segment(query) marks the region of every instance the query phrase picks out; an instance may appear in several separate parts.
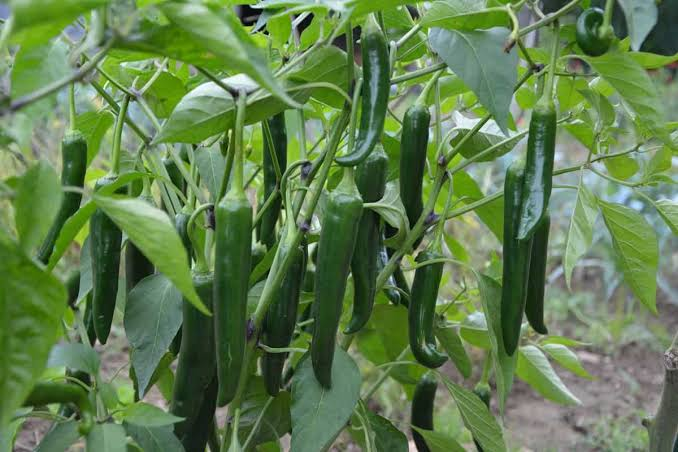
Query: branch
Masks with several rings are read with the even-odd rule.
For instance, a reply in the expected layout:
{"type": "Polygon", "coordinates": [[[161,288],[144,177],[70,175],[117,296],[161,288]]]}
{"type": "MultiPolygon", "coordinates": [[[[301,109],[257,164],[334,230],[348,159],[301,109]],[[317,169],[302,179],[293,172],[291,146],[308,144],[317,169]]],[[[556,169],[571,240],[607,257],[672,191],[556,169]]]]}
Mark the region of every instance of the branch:
{"type": "Polygon", "coordinates": [[[663,390],[659,406],[653,419],[644,421],[644,424],[648,429],[650,440],[649,452],[672,452],[678,433],[678,333],[676,335],[671,346],[664,354],[664,368],[665,370],[663,390]]]}

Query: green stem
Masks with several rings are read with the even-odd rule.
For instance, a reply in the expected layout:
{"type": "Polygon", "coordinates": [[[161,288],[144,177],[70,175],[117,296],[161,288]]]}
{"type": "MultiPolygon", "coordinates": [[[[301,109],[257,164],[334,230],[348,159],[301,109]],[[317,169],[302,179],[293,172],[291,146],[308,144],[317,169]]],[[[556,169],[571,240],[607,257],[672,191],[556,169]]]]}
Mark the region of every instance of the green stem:
{"type": "Polygon", "coordinates": [[[75,90],[74,83],[69,84],[69,116],[70,130],[75,130],[76,111],[75,100],[75,90]]]}
{"type": "Polygon", "coordinates": [[[353,83],[355,78],[354,63],[355,60],[354,55],[353,28],[350,19],[346,21],[345,41],[346,39],[347,65],[347,86],[349,97],[351,94],[351,89],[353,89],[353,83]]]}
{"type": "Polygon", "coordinates": [[[103,59],[114,43],[114,39],[110,39],[105,44],[100,51],[76,71],[72,74],[64,78],[51,83],[31,93],[17,99],[10,104],[9,111],[13,112],[21,109],[59,90],[69,84],[80,80],[93,70],[99,62],[103,59]]]}
{"type": "Polygon", "coordinates": [[[448,66],[444,63],[439,63],[414,71],[410,72],[401,76],[392,78],[391,80],[391,84],[397,84],[414,79],[445,69],[448,66]]]}
{"type": "Polygon", "coordinates": [[[413,27],[404,35],[396,42],[396,47],[399,48],[413,37],[420,31],[422,27],[421,23],[418,23],[413,27]]]}
{"type": "Polygon", "coordinates": [[[630,187],[636,187],[642,185],[642,183],[633,183],[624,181],[605,174],[597,170],[592,166],[588,166],[588,169],[592,172],[600,177],[605,179],[611,182],[630,187]]]}
{"type": "Polygon", "coordinates": [[[603,38],[608,33],[612,32],[612,19],[614,7],[614,0],[606,0],[604,14],[603,18],[603,22],[600,29],[601,35],[603,38]]]}
{"type": "Polygon", "coordinates": [[[543,18],[521,29],[519,33],[519,37],[521,37],[544,26],[557,20],[562,16],[567,14],[581,3],[582,0],[572,0],[561,8],[553,13],[547,15],[543,18]]]}
{"type": "MultiPolygon", "coordinates": [[[[96,81],[89,82],[97,92],[109,105],[115,114],[119,114],[120,108],[114,98],[96,81]]],[[[142,141],[144,144],[149,145],[152,140],[137,124],[128,117],[126,117],[125,120],[126,124],[131,128],[142,141]]]]}
{"type": "Polygon", "coordinates": [[[236,103],[236,120],[234,130],[234,177],[231,189],[235,189],[237,191],[244,191],[244,160],[243,137],[246,108],[246,102],[247,98],[244,90],[240,90],[238,96],[236,103]]]}
{"type": "Polygon", "coordinates": [[[430,78],[422,91],[418,97],[415,103],[421,105],[425,105],[430,92],[437,84],[438,80],[443,73],[443,69],[437,71],[431,79],[430,78]]]}
{"type": "Polygon", "coordinates": [[[306,136],[305,125],[304,113],[303,109],[297,109],[299,122],[299,144],[300,160],[307,160],[306,136]]]}
{"type": "Polygon", "coordinates": [[[549,70],[544,87],[544,92],[542,96],[548,99],[548,102],[553,102],[552,98],[553,94],[553,89],[558,56],[559,46],[559,22],[556,20],[553,24],[553,39],[550,58],[549,70]]]}
{"type": "Polygon", "coordinates": [[[128,106],[130,101],[130,96],[124,95],[119,114],[116,119],[111,156],[111,174],[118,175],[120,168],[122,132],[123,130],[124,119],[127,113],[128,106]]]}
{"type": "Polygon", "coordinates": [[[242,447],[242,451],[247,451],[249,445],[254,438],[254,436],[257,432],[265,414],[269,406],[270,406],[274,399],[273,397],[269,397],[262,408],[247,438],[242,447]]]}
{"type": "Polygon", "coordinates": [[[488,384],[493,362],[492,358],[492,354],[491,349],[486,355],[479,383],[488,384]]]}
{"type": "MultiPolygon", "coordinates": [[[[397,366],[394,364],[387,368],[377,380],[360,398],[366,401],[369,400],[372,396],[384,382],[389,376],[391,371],[397,366]]],[[[395,361],[398,362],[402,361],[405,356],[406,356],[410,349],[408,344],[401,352],[396,358],[395,361]]]]}

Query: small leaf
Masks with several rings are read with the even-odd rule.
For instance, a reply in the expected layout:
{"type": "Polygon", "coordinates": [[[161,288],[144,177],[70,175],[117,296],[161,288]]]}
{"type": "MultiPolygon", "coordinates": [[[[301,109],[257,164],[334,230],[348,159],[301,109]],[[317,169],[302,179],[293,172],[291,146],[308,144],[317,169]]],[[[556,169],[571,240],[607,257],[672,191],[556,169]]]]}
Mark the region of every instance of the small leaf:
{"type": "Polygon", "coordinates": [[[485,404],[477,395],[465,388],[455,383],[446,376],[441,375],[445,385],[454,399],[462,417],[464,424],[484,450],[500,452],[506,450],[502,429],[485,404]]]}
{"type": "Polygon", "coordinates": [[[2,289],[0,295],[0,371],[0,425],[5,425],[14,411],[21,405],[45,367],[50,349],[55,341],[61,318],[66,306],[66,292],[62,284],[57,278],[41,269],[25,255],[0,227],[0,274],[2,274],[2,289]]]}
{"type": "Polygon", "coordinates": [[[104,136],[114,122],[114,117],[113,113],[107,110],[95,112],[91,111],[77,115],[74,128],[82,133],[87,138],[87,161],[88,165],[92,162],[99,152],[101,142],[104,136]]]}
{"type": "Polygon", "coordinates": [[[625,16],[629,36],[631,40],[631,48],[636,51],[640,49],[645,39],[657,22],[658,12],[656,3],[652,1],[640,0],[619,0],[619,4],[625,16]]]}
{"type": "Polygon", "coordinates": [[[226,160],[219,150],[214,147],[202,148],[195,153],[195,159],[199,174],[207,187],[211,195],[212,201],[218,196],[226,165],[226,160]]]}
{"type": "Polygon", "coordinates": [[[628,179],[638,172],[639,168],[638,162],[634,159],[628,156],[623,155],[617,157],[609,158],[604,160],[605,166],[611,175],[616,178],[622,180],[626,180],[628,179]]]}
{"type": "Polygon", "coordinates": [[[399,189],[396,183],[388,181],[383,198],[375,203],[366,203],[365,207],[374,211],[383,218],[385,222],[398,230],[396,235],[388,238],[386,244],[390,246],[396,246],[401,244],[409,232],[409,224],[405,215],[405,210],[399,194],[399,189]]]}
{"type": "Polygon", "coordinates": [[[138,402],[126,407],[121,413],[121,415],[125,422],[145,427],[159,427],[173,424],[181,421],[183,418],[172,415],[153,405],[141,402],[138,402]]]}
{"type": "Polygon", "coordinates": [[[483,106],[488,109],[503,132],[508,134],[508,120],[510,103],[513,97],[513,90],[517,80],[517,71],[518,55],[515,48],[508,53],[504,52],[503,48],[509,36],[509,30],[502,27],[496,27],[488,30],[468,31],[447,30],[438,28],[432,28],[429,33],[429,41],[432,48],[443,60],[465,83],[476,95],[483,106]]]}
{"type": "Polygon", "coordinates": [[[360,372],[352,358],[340,348],[336,347],[332,367],[332,388],[328,390],[319,385],[315,377],[309,355],[304,356],[295,370],[292,385],[292,405],[291,409],[292,427],[291,449],[297,452],[314,452],[324,450],[330,446],[339,432],[344,428],[352,413],[360,396],[361,377],[360,372]]]}
{"type": "Polygon", "coordinates": [[[195,291],[188,265],[188,256],[179,236],[166,213],[142,200],[136,198],[114,197],[95,195],[94,199],[98,207],[120,227],[134,244],[177,288],[192,305],[209,316],[209,312],[195,291]]]}
{"type": "Polygon", "coordinates": [[[656,233],[641,214],[625,206],[599,201],[605,223],[611,235],[614,248],[621,265],[624,274],[624,278],[631,288],[633,292],[650,311],[656,314],[656,277],[658,262],[658,246],[656,233]]]}
{"type": "Polygon", "coordinates": [[[451,326],[444,326],[440,327],[436,326],[435,331],[435,335],[438,340],[461,374],[465,378],[470,378],[472,369],[470,359],[464,347],[458,332],[458,328],[451,326]]]}
{"type": "Polygon", "coordinates": [[[564,345],[552,343],[553,344],[545,344],[541,347],[548,355],[562,366],[577,375],[584,378],[591,379],[593,378],[582,365],[577,355],[564,345]]]}
{"type": "Polygon", "coordinates": [[[125,431],[122,425],[111,423],[97,424],[96,422],[87,436],[87,451],[108,452],[126,452],[126,438],[125,431]]]}
{"type": "Polygon", "coordinates": [[[516,375],[530,385],[540,394],[546,398],[562,405],[570,405],[581,404],[580,400],[567,388],[551,366],[544,354],[537,347],[530,345],[519,347],[518,356],[518,361],[516,369],[516,375]]]}
{"type": "Polygon", "coordinates": [[[16,227],[22,247],[26,253],[31,253],[39,244],[45,236],[59,210],[62,198],[62,192],[58,177],[50,164],[44,160],[40,160],[27,171],[19,180],[14,201],[16,227]]]}
{"type": "Polygon", "coordinates": [[[664,199],[653,202],[660,215],[667,225],[670,228],[674,235],[678,235],[678,203],[671,200],[664,199]]]}
{"type": "MultiPolygon", "coordinates": [[[[468,132],[476,126],[480,119],[470,119],[465,117],[455,110],[453,116],[455,127],[459,132],[452,141],[453,147],[464,157],[468,159],[496,144],[503,141],[507,138],[500,129],[495,121],[491,120],[481,127],[479,131],[469,139],[460,147],[456,146],[468,132]]],[[[491,154],[476,160],[479,162],[491,161],[509,152],[514,149],[516,145],[527,133],[509,133],[512,138],[499,147],[491,154]]]]}
{"type": "Polygon", "coordinates": [[[136,285],[129,294],[125,310],[124,323],[126,335],[132,349],[131,354],[131,363],[134,369],[138,384],[140,397],[144,395],[151,383],[151,379],[161,360],[177,333],[182,321],[182,296],[172,283],[162,274],[156,274],[145,278],[136,285]]]}
{"type": "Polygon", "coordinates": [[[91,375],[97,375],[99,370],[100,362],[99,356],[95,350],[89,346],[81,343],[65,343],[56,345],[51,350],[48,360],[48,367],[66,367],[70,369],[86,372],[91,375]]]}
{"type": "Polygon", "coordinates": [[[124,427],[128,435],[132,437],[137,444],[139,444],[144,452],[184,452],[184,448],[180,441],[174,434],[172,426],[154,427],[147,427],[125,423],[124,427]]]}
{"type": "Polygon", "coordinates": [[[571,218],[566,240],[565,253],[563,259],[563,264],[566,282],[569,289],[571,286],[571,278],[572,272],[579,258],[588,250],[591,245],[593,236],[593,228],[598,212],[597,199],[580,180],[575,207],[571,218]]]}
{"type": "Polygon", "coordinates": [[[443,433],[430,430],[425,430],[412,425],[412,429],[417,431],[424,439],[431,452],[464,452],[466,449],[454,438],[443,433]]]}

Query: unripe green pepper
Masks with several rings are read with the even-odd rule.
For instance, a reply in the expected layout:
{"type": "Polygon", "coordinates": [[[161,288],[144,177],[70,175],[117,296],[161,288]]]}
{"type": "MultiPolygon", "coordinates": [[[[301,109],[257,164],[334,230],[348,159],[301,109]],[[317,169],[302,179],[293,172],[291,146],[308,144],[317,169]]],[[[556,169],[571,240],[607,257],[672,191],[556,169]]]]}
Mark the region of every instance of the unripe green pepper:
{"type": "Polygon", "coordinates": [[[604,19],[604,11],[596,7],[592,7],[587,9],[579,15],[576,24],[576,30],[575,34],[577,43],[585,54],[591,56],[598,56],[602,55],[608,51],[612,43],[614,37],[613,33],[606,32],[604,36],[602,26],[604,19]]]}
{"type": "Polygon", "coordinates": [[[429,133],[430,114],[426,105],[414,104],[407,110],[403,119],[400,152],[400,197],[403,203],[410,227],[414,225],[421,215],[423,210],[422,194],[423,190],[423,181],[426,164],[429,133]]]}
{"type": "MultiPolygon", "coordinates": [[[[428,372],[421,377],[415,388],[411,408],[411,425],[424,430],[434,430],[433,416],[435,397],[437,386],[437,381],[435,377],[432,373],[428,372]]],[[[418,452],[430,452],[430,449],[422,436],[416,430],[412,429],[412,436],[418,452]]]]}
{"type": "Polygon", "coordinates": [[[322,228],[319,241],[315,282],[315,298],[313,303],[312,314],[314,319],[311,349],[312,366],[317,380],[325,388],[331,388],[331,374],[336,338],[351,260],[355,245],[362,209],[362,200],[352,176],[346,173],[338,187],[329,194],[322,220],[322,228]]]}
{"type": "Polygon", "coordinates": [[[550,223],[550,217],[547,213],[540,223],[532,240],[532,244],[530,264],[530,269],[527,286],[527,292],[525,308],[525,314],[530,324],[535,331],[541,334],[548,334],[547,328],[544,322],[544,299],[546,279],[546,269],[548,253],[548,242],[550,223]]]}
{"type": "MultiPolygon", "coordinates": [[[[270,134],[270,139],[264,132],[263,161],[264,200],[267,200],[278,188],[279,183],[273,158],[277,161],[277,165],[281,175],[284,173],[287,165],[287,138],[284,111],[266,120],[270,134]]],[[[276,238],[275,227],[279,217],[282,203],[282,197],[278,196],[263,214],[259,226],[259,239],[269,250],[273,247],[276,238]]]]}

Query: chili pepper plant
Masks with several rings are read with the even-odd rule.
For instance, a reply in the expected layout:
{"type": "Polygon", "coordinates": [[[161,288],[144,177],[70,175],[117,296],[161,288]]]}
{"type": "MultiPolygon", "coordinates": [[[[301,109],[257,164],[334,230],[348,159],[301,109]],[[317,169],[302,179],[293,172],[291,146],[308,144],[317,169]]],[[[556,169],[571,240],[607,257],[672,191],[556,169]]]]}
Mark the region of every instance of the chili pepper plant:
{"type": "MultiPolygon", "coordinates": [[[[594,8],[585,0],[570,0],[546,15],[534,0],[247,1],[9,0],[1,25],[0,188],[0,449],[9,450],[28,418],[39,417],[51,422],[39,450],[64,450],[78,443],[96,452],[135,451],[321,451],[348,440],[367,451],[406,451],[410,437],[418,450],[503,450],[520,446],[519,437],[507,444],[505,409],[516,377],[526,382],[542,397],[560,405],[580,404],[576,391],[566,386],[553,369],[581,370],[573,339],[548,333],[562,330],[549,316],[549,270],[559,266],[571,291],[573,270],[591,246],[597,217],[602,217],[625,283],[636,304],[657,315],[656,280],[660,254],[656,232],[637,207],[655,210],[674,234],[678,232],[678,206],[675,199],[654,199],[651,188],[675,185],[669,173],[678,144],[678,124],[669,120],[649,71],[676,60],[639,50],[658,18],[655,1],[634,9],[619,1],[630,35],[616,34],[611,22],[614,0],[594,8]],[[458,241],[452,232],[479,220],[492,239],[491,250],[458,241]],[[460,414],[459,437],[439,427],[452,422],[435,408],[441,399],[451,400],[460,414]],[[385,384],[401,393],[402,414],[384,410],[377,401],[385,384]],[[596,177],[631,192],[625,204],[587,184],[596,177]],[[123,350],[128,361],[112,375],[102,372],[110,350],[123,350]],[[574,166],[563,166],[563,139],[576,140],[581,158],[574,166]],[[548,239],[557,220],[569,224],[564,244],[548,239]],[[554,208],[553,197],[570,201],[570,209],[554,208]],[[491,175],[490,189],[477,178],[481,170],[491,175]],[[148,395],[156,387],[165,403],[148,395]]],[[[678,420],[677,360],[666,359],[666,387],[656,417],[647,421],[651,451],[672,449],[678,420]]]]}

